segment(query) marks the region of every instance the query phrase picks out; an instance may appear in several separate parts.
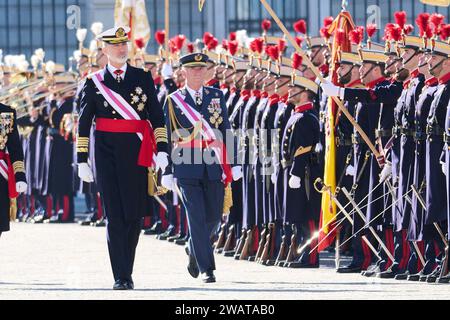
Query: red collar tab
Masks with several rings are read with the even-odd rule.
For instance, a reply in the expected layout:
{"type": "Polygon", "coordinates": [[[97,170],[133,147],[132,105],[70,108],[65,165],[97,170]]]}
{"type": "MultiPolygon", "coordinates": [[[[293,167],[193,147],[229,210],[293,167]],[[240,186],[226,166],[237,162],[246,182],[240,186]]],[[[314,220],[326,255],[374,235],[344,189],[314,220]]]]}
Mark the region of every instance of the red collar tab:
{"type": "Polygon", "coordinates": [[[262,92],[261,94],[261,98],[268,98],[268,93],[266,92],[262,92]]]}
{"type": "Polygon", "coordinates": [[[377,84],[381,82],[386,80],[386,78],[385,77],[381,77],[367,84],[366,87],[370,89],[374,88],[377,84]]]}
{"type": "Polygon", "coordinates": [[[437,85],[438,81],[438,79],[436,77],[432,76],[432,77],[426,80],[425,82],[426,86],[430,87],[433,86],[437,85]]]}
{"type": "Polygon", "coordinates": [[[230,90],[231,93],[236,93],[237,89],[236,87],[232,87],[230,90]]]}
{"type": "Polygon", "coordinates": [[[350,88],[354,87],[358,85],[361,85],[362,83],[360,79],[356,79],[358,80],[353,80],[355,81],[349,83],[344,87],[350,88]]]}
{"type": "Polygon", "coordinates": [[[228,89],[228,85],[226,84],[222,84],[221,86],[220,84],[220,89],[228,89]]]}
{"type": "Polygon", "coordinates": [[[420,75],[419,69],[416,69],[412,71],[411,74],[411,78],[415,78],[418,77],[419,73],[420,75]]]}
{"type": "Polygon", "coordinates": [[[280,98],[278,94],[274,94],[269,97],[270,102],[269,100],[269,105],[272,106],[273,104],[277,104],[279,102],[280,98]]]}
{"type": "Polygon", "coordinates": [[[450,73],[448,73],[443,76],[439,78],[439,84],[443,84],[447,83],[450,79],[450,73]]]}
{"type": "Polygon", "coordinates": [[[258,90],[252,90],[251,95],[257,98],[258,100],[261,96],[261,92],[258,90]]]}
{"type": "Polygon", "coordinates": [[[294,110],[295,113],[301,113],[305,111],[313,109],[313,107],[314,107],[312,102],[308,102],[301,105],[296,106],[294,110]]]}
{"type": "Polygon", "coordinates": [[[206,86],[211,86],[215,85],[218,81],[219,80],[213,79],[209,80],[206,84],[206,86]]]}

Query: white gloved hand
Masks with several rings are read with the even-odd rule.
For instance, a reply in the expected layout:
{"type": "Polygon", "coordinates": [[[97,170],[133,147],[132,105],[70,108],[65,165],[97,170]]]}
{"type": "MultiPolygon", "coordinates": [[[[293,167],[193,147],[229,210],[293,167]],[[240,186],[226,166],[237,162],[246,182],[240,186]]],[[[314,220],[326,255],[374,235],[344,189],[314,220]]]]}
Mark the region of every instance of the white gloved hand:
{"type": "Polygon", "coordinates": [[[155,158],[156,168],[156,172],[160,171],[158,170],[161,169],[163,173],[164,172],[169,163],[168,157],[170,156],[165,152],[158,152],[155,158]]]}
{"type": "Polygon", "coordinates": [[[276,173],[275,172],[271,174],[271,182],[274,184],[276,184],[277,180],[276,173]]]}
{"type": "Polygon", "coordinates": [[[172,78],[173,74],[173,69],[171,65],[167,63],[165,63],[162,65],[161,74],[164,79],[167,79],[172,78]]]}
{"type": "Polygon", "coordinates": [[[320,142],[316,144],[315,148],[315,152],[317,153],[321,153],[323,150],[323,146],[320,142]]]}
{"type": "Polygon", "coordinates": [[[330,96],[339,96],[340,87],[339,87],[335,85],[329,81],[325,81],[321,83],[321,87],[325,95],[330,96]]]}
{"type": "Polygon", "coordinates": [[[441,168],[444,175],[447,175],[447,172],[446,163],[444,162],[441,163],[441,168]]]}
{"type": "Polygon", "coordinates": [[[22,181],[18,181],[20,182],[16,182],[16,191],[19,193],[24,193],[27,189],[27,183],[22,181]]]}
{"type": "Polygon", "coordinates": [[[354,167],[355,166],[349,165],[348,164],[346,171],[346,175],[351,176],[355,176],[356,171],[354,167]]]}
{"type": "Polygon", "coordinates": [[[172,174],[168,175],[166,175],[162,176],[161,181],[161,185],[165,188],[172,191],[174,188],[174,179],[172,174]]]}
{"type": "Polygon", "coordinates": [[[237,181],[243,177],[242,167],[241,166],[237,166],[232,168],[232,176],[234,181],[237,181]]]}
{"type": "Polygon", "coordinates": [[[389,178],[389,177],[392,173],[392,167],[391,163],[387,162],[384,166],[380,174],[380,183],[384,182],[385,180],[389,178]]]}
{"type": "Polygon", "coordinates": [[[94,182],[93,173],[91,169],[87,163],[79,163],[78,166],[78,174],[79,178],[85,182],[90,183],[94,182]]]}
{"type": "Polygon", "coordinates": [[[292,175],[290,179],[289,180],[289,187],[293,189],[297,189],[301,187],[301,178],[296,176],[292,175]]]}

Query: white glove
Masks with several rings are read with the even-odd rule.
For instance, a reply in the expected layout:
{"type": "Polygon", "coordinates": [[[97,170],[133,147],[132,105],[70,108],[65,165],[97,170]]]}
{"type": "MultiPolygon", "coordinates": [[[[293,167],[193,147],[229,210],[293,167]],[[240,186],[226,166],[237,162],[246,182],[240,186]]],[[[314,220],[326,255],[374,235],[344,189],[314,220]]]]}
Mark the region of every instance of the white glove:
{"type": "Polygon", "coordinates": [[[168,157],[170,156],[165,152],[158,152],[158,153],[155,158],[156,168],[156,172],[160,171],[158,170],[161,169],[163,173],[164,172],[169,163],[168,157]]]}
{"type": "Polygon", "coordinates": [[[290,179],[289,180],[289,187],[293,189],[297,189],[301,187],[301,178],[296,176],[292,175],[290,179]]]}
{"type": "Polygon", "coordinates": [[[325,95],[330,96],[339,96],[340,89],[341,88],[328,81],[325,81],[321,83],[321,87],[325,95]]]}
{"type": "Polygon", "coordinates": [[[173,74],[173,69],[171,65],[167,63],[165,63],[162,65],[161,74],[164,79],[167,79],[172,78],[173,74]]]}
{"type": "Polygon", "coordinates": [[[276,184],[277,180],[276,173],[275,172],[271,174],[271,182],[274,184],[276,184]]]}
{"type": "Polygon", "coordinates": [[[242,167],[241,166],[237,166],[232,168],[232,176],[234,181],[237,181],[243,177],[242,167]]]}
{"type": "Polygon", "coordinates": [[[93,173],[91,169],[87,163],[79,163],[78,166],[78,175],[80,179],[88,183],[90,183],[94,182],[93,173]]]}
{"type": "Polygon", "coordinates": [[[27,183],[20,181],[18,182],[16,182],[16,191],[19,193],[24,193],[27,189],[27,183]]]}
{"type": "Polygon", "coordinates": [[[356,171],[354,167],[355,166],[349,165],[348,164],[346,171],[346,175],[351,176],[355,176],[356,171]]]}
{"type": "Polygon", "coordinates": [[[162,186],[167,189],[172,191],[174,188],[174,179],[172,174],[168,175],[166,175],[162,176],[161,183],[162,186]]]}
{"type": "Polygon", "coordinates": [[[380,183],[384,182],[385,180],[389,178],[389,177],[392,173],[392,167],[391,163],[387,162],[384,166],[380,174],[380,183]]]}
{"type": "Polygon", "coordinates": [[[444,175],[447,175],[446,163],[444,162],[441,163],[441,168],[444,175]]]}
{"type": "Polygon", "coordinates": [[[320,142],[316,144],[315,148],[315,152],[317,153],[321,153],[323,150],[323,146],[320,142]]]}

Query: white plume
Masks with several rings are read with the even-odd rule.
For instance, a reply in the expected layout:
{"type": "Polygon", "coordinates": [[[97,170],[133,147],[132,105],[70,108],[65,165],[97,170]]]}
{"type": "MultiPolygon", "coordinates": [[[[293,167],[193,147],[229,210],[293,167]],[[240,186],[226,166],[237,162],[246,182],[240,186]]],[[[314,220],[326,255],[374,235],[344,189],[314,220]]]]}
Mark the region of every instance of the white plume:
{"type": "Polygon", "coordinates": [[[244,29],[242,30],[240,30],[236,31],[236,39],[240,47],[245,47],[248,41],[247,31],[244,29]]]}
{"type": "Polygon", "coordinates": [[[31,62],[32,67],[36,70],[40,62],[40,58],[36,55],[32,55],[30,60],[31,62]]]}
{"type": "Polygon", "coordinates": [[[52,73],[52,75],[55,71],[55,68],[56,66],[54,62],[50,60],[46,64],[46,72],[48,73],[52,73]]]}
{"type": "Polygon", "coordinates": [[[76,33],[77,40],[81,43],[86,39],[87,33],[87,29],[83,29],[85,28],[81,29],[78,29],[76,33]]]}
{"type": "Polygon", "coordinates": [[[40,49],[35,50],[35,55],[39,58],[41,62],[43,62],[45,57],[45,52],[42,48],[38,48],[40,49]]]}
{"type": "Polygon", "coordinates": [[[96,37],[103,32],[103,23],[99,22],[94,22],[91,26],[91,30],[92,32],[95,36],[96,37]]]}
{"type": "Polygon", "coordinates": [[[91,52],[95,52],[98,49],[97,42],[96,40],[91,40],[90,44],[89,49],[91,52]]]}
{"type": "Polygon", "coordinates": [[[73,56],[76,61],[79,62],[81,59],[82,55],[80,50],[77,50],[73,52],[73,56]]]}
{"type": "Polygon", "coordinates": [[[19,71],[24,72],[28,70],[29,65],[28,61],[24,60],[22,62],[21,60],[19,64],[18,62],[17,68],[18,66],[19,71]]]}

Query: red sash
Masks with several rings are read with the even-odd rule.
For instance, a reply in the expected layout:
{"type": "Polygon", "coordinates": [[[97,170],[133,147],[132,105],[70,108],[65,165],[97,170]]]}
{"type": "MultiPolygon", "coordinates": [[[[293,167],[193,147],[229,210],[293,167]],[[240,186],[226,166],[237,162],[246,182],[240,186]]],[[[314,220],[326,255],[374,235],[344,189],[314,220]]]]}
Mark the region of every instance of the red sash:
{"type": "Polygon", "coordinates": [[[9,154],[6,153],[2,151],[0,151],[0,160],[4,160],[7,164],[8,174],[8,185],[9,197],[11,198],[15,198],[19,195],[18,194],[16,190],[16,184],[14,172],[11,162],[9,154]]]}
{"type": "Polygon", "coordinates": [[[97,118],[96,121],[96,130],[104,132],[127,133],[139,133],[143,135],[143,139],[141,145],[138,158],[138,165],[145,167],[151,167],[153,158],[154,151],[156,148],[156,143],[153,130],[151,126],[149,121],[145,120],[127,120],[119,119],[97,118]]]}

